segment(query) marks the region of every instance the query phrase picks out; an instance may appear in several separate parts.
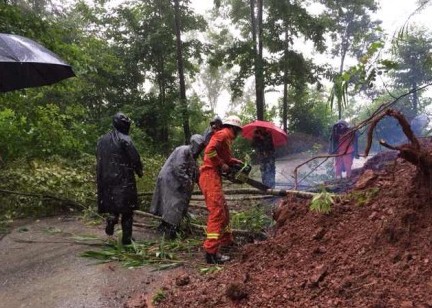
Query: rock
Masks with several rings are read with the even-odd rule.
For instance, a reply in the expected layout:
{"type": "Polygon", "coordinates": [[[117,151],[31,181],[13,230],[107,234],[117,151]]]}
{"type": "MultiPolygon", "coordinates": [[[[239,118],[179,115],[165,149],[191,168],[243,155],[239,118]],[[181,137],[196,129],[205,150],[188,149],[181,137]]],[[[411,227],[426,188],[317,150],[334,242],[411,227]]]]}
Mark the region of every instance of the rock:
{"type": "Polygon", "coordinates": [[[410,308],[414,307],[414,305],[412,301],[402,301],[400,305],[400,308],[410,308]]]}
{"type": "Polygon", "coordinates": [[[139,295],[134,297],[133,297],[126,302],[123,306],[125,308],[146,308],[148,307],[145,296],[142,294],[139,295]]]}
{"type": "Polygon", "coordinates": [[[190,282],[190,277],[187,275],[182,275],[177,277],[176,276],[175,282],[176,286],[184,286],[189,284],[190,282]]]}
{"type": "Polygon", "coordinates": [[[324,265],[319,265],[315,270],[314,274],[310,277],[308,282],[308,286],[312,288],[318,286],[319,282],[321,282],[327,274],[328,268],[324,265]]]}
{"type": "Polygon", "coordinates": [[[320,247],[316,247],[313,251],[314,254],[325,254],[327,251],[325,247],[321,246],[320,247]]]}
{"type": "Polygon", "coordinates": [[[354,187],[357,189],[363,189],[371,185],[375,178],[376,178],[376,174],[370,169],[368,169],[363,172],[363,173],[359,178],[356,183],[354,187]]]}
{"type": "Polygon", "coordinates": [[[326,232],[326,230],[322,227],[318,229],[313,236],[314,241],[315,240],[319,240],[323,238],[326,232]]]}
{"type": "Polygon", "coordinates": [[[374,211],[370,216],[369,214],[368,220],[373,221],[377,219],[378,213],[374,211]]]}
{"type": "Polygon", "coordinates": [[[240,282],[235,282],[228,284],[228,285],[226,289],[226,296],[232,300],[240,300],[247,297],[248,293],[247,294],[246,288],[244,284],[240,282]]]}

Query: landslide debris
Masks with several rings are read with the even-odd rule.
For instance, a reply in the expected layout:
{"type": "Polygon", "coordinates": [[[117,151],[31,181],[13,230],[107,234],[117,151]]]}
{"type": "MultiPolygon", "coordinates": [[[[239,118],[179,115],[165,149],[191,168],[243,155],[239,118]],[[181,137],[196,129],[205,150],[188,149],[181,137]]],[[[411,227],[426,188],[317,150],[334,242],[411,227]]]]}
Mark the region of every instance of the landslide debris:
{"type": "Polygon", "coordinates": [[[418,186],[416,166],[396,157],[395,152],[387,152],[371,160],[356,176],[356,180],[348,191],[341,196],[328,215],[321,214],[309,211],[309,201],[290,196],[281,201],[274,212],[277,227],[274,231],[274,236],[268,240],[244,246],[236,259],[224,266],[223,270],[210,275],[191,275],[188,283],[179,285],[174,282],[168,287],[166,299],[159,303],[159,307],[432,307],[432,202],[430,189],[418,186]]]}

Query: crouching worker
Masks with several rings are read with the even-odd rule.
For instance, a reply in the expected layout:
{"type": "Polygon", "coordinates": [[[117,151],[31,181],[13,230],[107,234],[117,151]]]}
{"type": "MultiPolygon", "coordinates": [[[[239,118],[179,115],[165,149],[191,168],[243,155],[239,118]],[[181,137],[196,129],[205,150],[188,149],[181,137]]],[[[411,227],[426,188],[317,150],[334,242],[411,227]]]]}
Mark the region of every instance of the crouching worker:
{"type": "Polygon", "coordinates": [[[196,161],[203,149],[204,149],[205,141],[203,136],[196,134],[191,137],[190,141],[190,145],[183,145],[176,148],[171,154],[163,166],[159,173],[156,186],[151,203],[150,212],[155,215],[161,216],[162,222],[158,228],[167,238],[171,239],[175,238],[182,220],[187,213],[190,199],[195,184],[198,180],[199,169],[196,161]]]}
{"type": "Polygon", "coordinates": [[[350,130],[349,125],[346,121],[340,120],[333,126],[332,131],[330,138],[329,154],[336,154],[339,156],[335,157],[334,165],[335,173],[336,178],[342,178],[342,172],[345,170],[347,179],[351,176],[351,170],[354,158],[359,158],[358,151],[358,137],[355,132],[350,130]]]}
{"type": "Polygon", "coordinates": [[[113,118],[113,130],[104,135],[98,140],[97,147],[97,193],[98,213],[109,213],[106,222],[106,227],[105,231],[107,235],[113,235],[114,231],[114,227],[119,221],[119,217],[121,214],[122,236],[122,241],[123,245],[130,245],[132,240],[133,210],[138,209],[138,203],[135,173],[140,177],[143,175],[142,166],[139,153],[137,151],[129,135],[131,121],[127,116],[122,113],[117,113],[113,118]]]}
{"type": "Polygon", "coordinates": [[[237,116],[230,116],[223,120],[223,128],[215,132],[205,150],[203,163],[200,169],[200,173],[199,184],[205,200],[206,206],[209,212],[207,222],[206,239],[203,246],[206,253],[205,257],[208,264],[218,264],[229,260],[229,257],[219,254],[220,247],[225,246],[229,246],[233,244],[233,239],[229,222],[229,212],[222,188],[222,182],[221,173],[229,171],[230,165],[243,163],[232,156],[231,147],[233,141],[242,130],[241,121],[237,116]]]}

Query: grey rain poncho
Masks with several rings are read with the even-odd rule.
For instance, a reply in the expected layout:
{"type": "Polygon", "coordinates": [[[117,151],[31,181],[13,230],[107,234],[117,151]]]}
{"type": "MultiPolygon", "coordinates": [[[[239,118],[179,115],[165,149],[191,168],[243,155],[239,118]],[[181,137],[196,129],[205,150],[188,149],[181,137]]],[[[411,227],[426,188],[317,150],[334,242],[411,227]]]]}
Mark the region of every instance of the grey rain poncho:
{"type": "Polygon", "coordinates": [[[138,208],[136,182],[134,173],[141,177],[143,174],[140,156],[135,147],[128,133],[130,123],[121,120],[125,117],[121,112],[114,116],[113,123],[114,129],[101,137],[98,141],[96,154],[97,158],[97,172],[98,213],[117,213],[115,214],[129,213],[138,208]]]}
{"type": "Polygon", "coordinates": [[[159,173],[150,208],[150,212],[155,215],[161,216],[163,221],[175,226],[179,226],[183,218],[187,213],[189,203],[194,185],[198,178],[199,169],[196,160],[200,153],[203,149],[205,140],[203,136],[196,134],[191,137],[190,144],[177,147],[168,158],[159,173]]]}

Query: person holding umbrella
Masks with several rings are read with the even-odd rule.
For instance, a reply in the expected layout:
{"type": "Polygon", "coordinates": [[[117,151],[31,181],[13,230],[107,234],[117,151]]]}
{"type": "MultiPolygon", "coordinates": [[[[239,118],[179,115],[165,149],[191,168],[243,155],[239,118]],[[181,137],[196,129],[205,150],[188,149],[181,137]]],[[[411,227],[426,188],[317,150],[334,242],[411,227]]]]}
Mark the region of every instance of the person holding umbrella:
{"type": "Polygon", "coordinates": [[[129,135],[131,120],[124,113],[119,112],[113,116],[113,129],[98,140],[96,156],[97,156],[97,200],[99,213],[110,213],[107,218],[105,231],[107,235],[113,235],[114,231],[114,227],[119,221],[120,214],[121,215],[122,235],[122,241],[123,245],[130,245],[132,240],[133,210],[138,208],[137,190],[135,176],[135,172],[139,177],[143,177],[143,168],[140,157],[129,135]]]}
{"type": "Polygon", "coordinates": [[[264,184],[270,188],[275,188],[275,175],[276,171],[275,162],[275,148],[283,146],[288,142],[288,136],[284,131],[271,122],[267,121],[256,120],[243,126],[242,134],[244,138],[251,140],[251,146],[255,149],[260,167],[261,175],[263,184],[264,184]]]}
{"type": "Polygon", "coordinates": [[[233,114],[223,120],[223,128],[215,132],[205,149],[203,163],[200,169],[199,185],[204,197],[205,203],[209,213],[207,221],[206,239],[203,245],[206,262],[210,264],[219,264],[229,260],[228,256],[219,254],[219,251],[222,246],[229,246],[233,244],[233,239],[229,222],[229,212],[222,188],[222,172],[229,172],[230,166],[243,163],[241,161],[233,157],[231,149],[232,142],[239,134],[242,130],[241,119],[233,114]]]}
{"type": "Polygon", "coordinates": [[[259,163],[262,181],[262,183],[266,185],[270,188],[275,188],[275,148],[272,139],[271,133],[265,128],[261,127],[257,127],[254,132],[254,135],[252,141],[252,146],[255,150],[257,155],[257,159],[259,163]]]}

